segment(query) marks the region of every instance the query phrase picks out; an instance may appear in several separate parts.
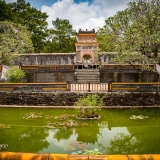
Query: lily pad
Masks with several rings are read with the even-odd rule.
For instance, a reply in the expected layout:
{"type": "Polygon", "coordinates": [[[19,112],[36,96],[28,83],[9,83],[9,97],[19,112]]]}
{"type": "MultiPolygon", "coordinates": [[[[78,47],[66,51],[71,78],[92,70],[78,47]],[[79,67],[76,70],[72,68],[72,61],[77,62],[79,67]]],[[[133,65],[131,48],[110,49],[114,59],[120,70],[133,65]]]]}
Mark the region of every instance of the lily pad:
{"type": "Polygon", "coordinates": [[[145,119],[150,118],[148,116],[140,115],[136,116],[138,115],[133,115],[129,118],[132,119],[145,119]]]}

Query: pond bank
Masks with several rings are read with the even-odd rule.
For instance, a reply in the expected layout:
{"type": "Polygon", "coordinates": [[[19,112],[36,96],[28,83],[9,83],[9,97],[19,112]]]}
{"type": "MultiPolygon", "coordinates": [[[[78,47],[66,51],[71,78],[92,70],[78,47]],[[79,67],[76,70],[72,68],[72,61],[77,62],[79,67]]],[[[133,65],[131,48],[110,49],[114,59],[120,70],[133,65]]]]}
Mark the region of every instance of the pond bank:
{"type": "MultiPolygon", "coordinates": [[[[86,96],[90,94],[96,94],[94,93],[87,93],[67,92],[0,92],[0,106],[3,105],[8,105],[29,106],[39,106],[44,107],[57,106],[61,107],[64,106],[69,108],[74,105],[75,102],[77,102],[78,98],[84,96],[86,96]]],[[[160,105],[160,93],[154,92],[107,92],[103,93],[97,93],[100,97],[104,97],[104,106],[105,106],[113,108],[119,107],[118,108],[130,107],[128,108],[135,107],[146,107],[150,106],[155,107],[159,107],[160,105]]]]}
{"type": "MultiPolygon", "coordinates": [[[[49,108],[56,109],[65,109],[63,108],[68,109],[72,109],[77,108],[74,106],[34,106],[20,105],[0,105],[0,108],[42,108],[51,109],[49,108]]],[[[159,106],[154,105],[156,106],[104,106],[100,108],[105,109],[131,109],[138,108],[136,109],[141,108],[160,108],[160,104],[159,106]]],[[[77,107],[78,108],[78,105],[77,107]]]]}

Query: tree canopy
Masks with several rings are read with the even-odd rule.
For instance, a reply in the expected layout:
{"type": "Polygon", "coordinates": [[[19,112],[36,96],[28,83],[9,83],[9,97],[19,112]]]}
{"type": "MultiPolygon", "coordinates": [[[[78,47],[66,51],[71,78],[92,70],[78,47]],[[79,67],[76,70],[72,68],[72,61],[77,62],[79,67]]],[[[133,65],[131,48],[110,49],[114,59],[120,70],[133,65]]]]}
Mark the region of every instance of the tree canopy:
{"type": "Polygon", "coordinates": [[[134,59],[134,62],[138,60],[142,62],[142,60],[146,59],[145,63],[146,62],[150,63],[150,61],[157,60],[158,53],[160,49],[160,1],[158,0],[133,0],[135,1],[129,3],[127,8],[123,11],[119,11],[115,16],[109,18],[105,21],[105,25],[104,27],[99,29],[98,34],[98,38],[100,45],[100,49],[102,49],[110,51],[116,51],[120,53],[121,54],[123,53],[124,55],[118,55],[118,57],[115,61],[120,61],[125,58],[123,57],[126,55],[129,57],[125,59],[128,61],[132,58],[133,60],[132,54],[136,55],[134,59]],[[142,55],[144,56],[139,56],[142,55]]]}
{"type": "Polygon", "coordinates": [[[31,35],[31,37],[33,44],[35,52],[41,52],[43,49],[44,42],[46,38],[47,35],[45,31],[46,31],[47,27],[48,24],[47,24],[46,20],[48,16],[46,13],[44,13],[37,9],[33,7],[31,7],[30,2],[26,3],[25,0],[17,0],[17,2],[10,3],[9,5],[12,10],[12,19],[14,23],[23,25],[24,26],[30,31],[31,35]]]}
{"type": "Polygon", "coordinates": [[[50,35],[52,36],[51,39],[54,46],[55,51],[60,52],[73,52],[75,49],[75,31],[73,31],[72,26],[69,21],[65,19],[61,19],[58,18],[54,21],[52,21],[53,27],[50,31],[50,35]]]}
{"type": "Polygon", "coordinates": [[[14,55],[20,53],[32,53],[34,50],[32,42],[30,38],[31,36],[29,31],[23,26],[19,24],[17,24],[10,22],[4,21],[0,21],[0,64],[9,64],[14,55]]]}
{"type": "Polygon", "coordinates": [[[4,1],[0,1],[0,21],[6,21],[21,25],[27,28],[31,35],[31,39],[33,44],[34,50],[34,52],[38,53],[42,52],[47,53],[47,52],[51,53],[56,52],[74,52],[75,50],[75,41],[76,41],[75,37],[75,33],[72,28],[72,26],[69,22],[69,21],[65,19],[61,19],[57,18],[57,19],[52,21],[53,27],[48,29],[48,25],[47,21],[48,15],[40,10],[36,8],[31,6],[29,2],[27,2],[24,0],[17,0],[16,2],[8,3],[8,4],[4,1]]]}

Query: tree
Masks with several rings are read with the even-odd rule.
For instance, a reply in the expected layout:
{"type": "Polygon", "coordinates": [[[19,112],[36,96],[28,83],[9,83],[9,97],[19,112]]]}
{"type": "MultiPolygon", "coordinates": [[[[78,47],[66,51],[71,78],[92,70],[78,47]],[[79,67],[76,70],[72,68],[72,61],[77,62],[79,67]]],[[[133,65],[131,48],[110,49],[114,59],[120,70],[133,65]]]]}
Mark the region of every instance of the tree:
{"type": "MultiPolygon", "coordinates": [[[[144,56],[135,57],[134,62],[136,61],[141,62],[145,59],[148,63],[152,62],[156,62],[158,56],[158,52],[160,49],[160,11],[159,9],[160,5],[160,1],[158,0],[136,0],[128,4],[128,8],[123,11],[118,12],[115,16],[109,18],[105,21],[105,25],[100,31],[102,30],[106,37],[110,35],[110,38],[114,45],[116,42],[116,48],[117,50],[120,54],[125,52],[129,59],[125,59],[129,62],[131,57],[133,59],[132,54],[133,52],[135,56],[139,54],[144,56]]],[[[120,60],[121,62],[121,55],[117,55],[119,56],[116,60],[120,60]]]]}
{"type": "Polygon", "coordinates": [[[30,38],[31,36],[27,29],[24,27],[20,25],[15,24],[11,22],[4,21],[0,21],[0,64],[4,64],[8,65],[11,61],[13,57],[13,55],[21,53],[32,53],[33,51],[33,46],[32,42],[30,38]]]}
{"type": "Polygon", "coordinates": [[[113,52],[117,51],[117,48],[116,37],[113,33],[109,33],[111,32],[105,28],[100,28],[97,34],[97,37],[96,38],[99,43],[99,52],[113,52]]]}
{"type": "Polygon", "coordinates": [[[24,22],[24,24],[31,33],[32,37],[31,38],[33,43],[34,49],[35,47],[35,52],[41,52],[43,48],[43,46],[46,40],[47,35],[48,35],[46,31],[47,29],[47,24],[46,20],[48,16],[47,15],[46,13],[42,13],[41,11],[36,9],[37,8],[29,8],[28,11],[27,16],[24,22]]]}
{"type": "Polygon", "coordinates": [[[11,15],[12,10],[11,9],[5,2],[6,1],[0,0],[0,21],[9,20],[13,19],[12,18],[12,13],[11,15]]]}
{"type": "Polygon", "coordinates": [[[52,21],[52,23],[54,27],[50,32],[52,36],[52,39],[51,39],[54,46],[57,46],[56,49],[58,52],[63,52],[74,51],[75,48],[73,47],[75,44],[75,31],[73,31],[72,26],[69,22],[69,21],[65,19],[63,20],[58,18],[54,21],[52,21]]]}
{"type": "Polygon", "coordinates": [[[47,15],[46,13],[42,13],[41,11],[36,9],[37,8],[31,7],[30,2],[26,3],[25,0],[17,0],[17,2],[11,3],[8,5],[11,7],[13,16],[13,21],[18,24],[20,24],[26,27],[31,33],[31,37],[35,51],[36,52],[40,52],[43,48],[44,42],[46,39],[47,33],[46,35],[47,24],[46,20],[48,16],[47,15]]]}
{"type": "Polygon", "coordinates": [[[25,77],[25,75],[24,71],[20,69],[16,66],[14,66],[12,67],[7,69],[7,70],[4,74],[5,78],[6,76],[7,81],[15,83],[17,83],[21,82],[21,79],[25,77]]]}

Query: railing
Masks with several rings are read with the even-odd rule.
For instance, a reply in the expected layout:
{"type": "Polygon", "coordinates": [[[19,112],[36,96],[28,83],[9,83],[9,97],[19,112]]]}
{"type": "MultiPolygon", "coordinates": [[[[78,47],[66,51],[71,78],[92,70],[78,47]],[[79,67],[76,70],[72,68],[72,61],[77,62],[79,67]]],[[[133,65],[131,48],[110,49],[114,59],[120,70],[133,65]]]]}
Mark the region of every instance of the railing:
{"type": "Polygon", "coordinates": [[[116,91],[123,91],[138,92],[159,92],[159,83],[157,82],[143,82],[127,83],[115,83],[109,82],[108,85],[108,90],[109,92],[116,91]]]}
{"type": "Polygon", "coordinates": [[[74,71],[74,65],[20,65],[20,67],[19,65],[20,69],[24,70],[25,71],[74,71]]]}
{"type": "Polygon", "coordinates": [[[70,86],[70,90],[73,92],[78,92],[76,91],[80,92],[78,91],[89,92],[104,92],[108,91],[108,83],[95,83],[93,84],[89,82],[89,83],[84,84],[76,83],[71,83],[70,86]]]}
{"type": "Polygon", "coordinates": [[[70,89],[70,84],[68,83],[0,83],[0,91],[16,91],[20,92],[19,91],[27,92],[28,91],[37,92],[46,91],[44,92],[60,91],[69,91],[70,89]]]}
{"type": "Polygon", "coordinates": [[[148,82],[140,83],[142,82],[130,83],[111,83],[113,82],[105,83],[84,83],[86,84],[63,82],[65,83],[0,83],[0,92],[12,91],[16,92],[28,92],[26,91],[35,92],[47,92],[62,91],[81,92],[116,92],[120,91],[137,92],[159,92],[160,90],[160,86],[158,82],[152,82],[146,83],[148,82]]]}
{"type": "MultiPolygon", "coordinates": [[[[74,64],[76,65],[72,64],[64,65],[65,64],[60,64],[58,65],[20,65],[20,67],[22,70],[35,71],[40,70],[40,71],[44,70],[61,71],[65,70],[66,71],[70,71],[70,70],[74,71],[76,67],[77,70],[78,68],[83,69],[83,64],[74,64]]],[[[143,65],[134,64],[136,65],[131,65],[127,64],[123,65],[115,64],[104,64],[99,66],[98,64],[94,64],[92,68],[98,68],[98,65],[101,72],[110,71],[126,71],[141,70],[142,66],[143,65]]],[[[154,69],[155,65],[153,64],[148,65],[153,69],[154,69]]],[[[0,65],[0,71],[2,71],[2,67],[4,66],[0,65]]]]}
{"type": "MultiPolygon", "coordinates": [[[[124,65],[114,64],[103,64],[105,65],[101,65],[100,70],[101,71],[121,71],[130,70],[128,71],[133,70],[141,70],[142,66],[143,65],[138,64],[140,65],[137,64],[133,65],[126,64],[124,65]]],[[[153,64],[147,65],[151,68],[154,69],[155,65],[153,64]]]]}

